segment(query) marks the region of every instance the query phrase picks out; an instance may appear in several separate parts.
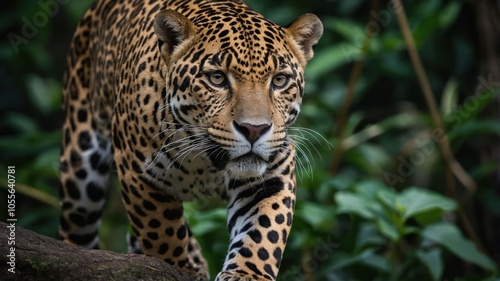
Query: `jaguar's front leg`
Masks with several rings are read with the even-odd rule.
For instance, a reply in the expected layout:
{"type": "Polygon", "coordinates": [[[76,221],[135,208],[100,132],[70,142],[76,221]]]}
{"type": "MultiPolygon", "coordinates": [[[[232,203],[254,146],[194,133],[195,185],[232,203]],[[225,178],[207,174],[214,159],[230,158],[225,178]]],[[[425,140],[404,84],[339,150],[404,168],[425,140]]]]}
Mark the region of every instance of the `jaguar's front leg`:
{"type": "Polygon", "coordinates": [[[173,265],[195,277],[195,280],[204,281],[209,280],[207,264],[202,255],[201,250],[196,240],[192,235],[183,215],[183,211],[182,202],[177,201],[163,192],[145,187],[129,184],[122,182],[122,188],[123,200],[136,237],[141,247],[144,254],[161,259],[173,265]]]}
{"type": "Polygon", "coordinates": [[[255,183],[243,183],[247,187],[230,186],[233,193],[229,195],[228,226],[230,233],[230,244],[228,253],[222,270],[215,280],[275,280],[277,275],[285,247],[288,235],[290,231],[295,203],[295,179],[292,172],[285,176],[267,179],[259,184],[255,183]]]}
{"type": "Polygon", "coordinates": [[[182,202],[162,189],[154,186],[154,179],[146,177],[147,173],[141,173],[137,167],[135,171],[127,171],[123,168],[127,163],[126,157],[131,157],[126,151],[115,149],[115,159],[118,169],[118,174],[122,187],[122,198],[136,238],[144,254],[158,258],[188,273],[198,281],[209,281],[207,264],[203,257],[199,246],[190,231],[184,216],[182,202]]]}

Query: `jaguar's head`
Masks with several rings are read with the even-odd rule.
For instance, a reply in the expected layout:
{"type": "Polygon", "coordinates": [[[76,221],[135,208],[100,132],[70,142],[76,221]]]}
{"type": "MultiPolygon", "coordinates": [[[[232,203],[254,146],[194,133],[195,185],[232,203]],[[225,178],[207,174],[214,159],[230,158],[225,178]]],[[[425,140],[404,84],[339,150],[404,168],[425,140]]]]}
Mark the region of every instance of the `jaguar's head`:
{"type": "Polygon", "coordinates": [[[323,32],[323,27],[316,15],[308,14],[300,17],[284,29],[244,6],[230,7],[222,5],[212,6],[204,12],[205,16],[193,15],[186,17],[175,10],[166,10],[158,13],[155,19],[155,30],[159,39],[160,51],[168,70],[166,75],[167,95],[167,103],[176,121],[190,131],[195,145],[203,150],[216,168],[238,178],[258,177],[263,175],[274,160],[294,151],[287,135],[287,129],[295,120],[299,114],[302,97],[304,93],[304,68],[313,55],[313,47],[319,40],[323,32]]]}

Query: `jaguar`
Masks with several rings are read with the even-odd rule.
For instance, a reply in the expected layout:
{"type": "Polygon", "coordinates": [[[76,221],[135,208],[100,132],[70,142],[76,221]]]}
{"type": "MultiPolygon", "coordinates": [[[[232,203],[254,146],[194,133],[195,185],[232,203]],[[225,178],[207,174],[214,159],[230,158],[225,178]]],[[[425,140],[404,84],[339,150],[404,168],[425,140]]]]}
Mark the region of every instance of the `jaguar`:
{"type": "Polygon", "coordinates": [[[76,30],[70,46],[63,83],[63,108],[64,116],[60,162],[60,194],[61,214],[58,235],[64,242],[90,248],[99,248],[98,232],[104,205],[115,172],[121,185],[121,195],[132,229],[130,249],[161,259],[200,280],[209,280],[208,266],[183,214],[183,202],[216,197],[227,200],[227,227],[230,239],[226,259],[215,280],[276,280],[292,222],[296,198],[296,146],[288,130],[299,114],[304,91],[304,70],[324,30],[321,21],[314,14],[305,14],[285,27],[277,25],[251,9],[241,0],[96,0],[84,15],[76,30]]]}

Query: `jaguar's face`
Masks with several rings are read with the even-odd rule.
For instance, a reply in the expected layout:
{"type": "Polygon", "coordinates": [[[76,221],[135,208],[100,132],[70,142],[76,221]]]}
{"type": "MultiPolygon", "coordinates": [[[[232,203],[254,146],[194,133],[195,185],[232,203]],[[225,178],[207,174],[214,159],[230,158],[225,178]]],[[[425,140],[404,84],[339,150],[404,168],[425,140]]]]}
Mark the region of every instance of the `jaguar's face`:
{"type": "Polygon", "coordinates": [[[262,176],[273,160],[280,154],[293,153],[287,137],[287,128],[294,122],[298,115],[304,88],[304,68],[306,63],[312,56],[312,50],[308,50],[319,38],[323,28],[315,16],[310,15],[300,18],[287,29],[278,26],[253,12],[246,12],[248,19],[243,22],[240,17],[222,19],[220,24],[208,27],[196,26],[185,18],[186,38],[168,54],[162,53],[169,69],[167,77],[167,87],[168,105],[177,122],[189,129],[199,149],[203,151],[217,169],[224,170],[233,178],[245,178],[262,176]]]}
{"type": "Polygon", "coordinates": [[[201,74],[193,81],[200,86],[200,93],[193,93],[197,103],[204,106],[199,107],[199,113],[211,143],[215,144],[224,152],[218,156],[215,152],[209,156],[214,165],[222,165],[227,160],[227,171],[240,177],[253,177],[262,175],[276,153],[284,153],[282,149],[286,140],[286,129],[296,118],[300,108],[303,85],[303,68],[289,55],[282,55],[278,52],[270,54],[253,54],[249,49],[246,56],[256,58],[244,63],[254,67],[242,67],[237,63],[242,61],[238,56],[238,52],[232,49],[228,49],[221,52],[209,55],[201,65],[201,74]]]}

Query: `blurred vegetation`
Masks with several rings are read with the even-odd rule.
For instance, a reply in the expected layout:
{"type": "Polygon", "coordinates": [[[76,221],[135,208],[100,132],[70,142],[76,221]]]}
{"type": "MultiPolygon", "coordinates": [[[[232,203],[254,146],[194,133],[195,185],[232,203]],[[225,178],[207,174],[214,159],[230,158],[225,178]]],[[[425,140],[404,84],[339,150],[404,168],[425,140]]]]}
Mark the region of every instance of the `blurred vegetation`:
{"type": "MultiPolygon", "coordinates": [[[[498,98],[500,81],[494,81],[480,73],[478,34],[475,22],[474,1],[458,0],[403,1],[412,33],[440,110],[454,155],[477,185],[475,190],[466,189],[448,170],[438,145],[444,133],[435,129],[403,40],[395,14],[388,1],[381,1],[378,8],[369,1],[298,1],[248,1],[249,5],[277,23],[285,25],[306,12],[316,13],[324,23],[325,33],[307,70],[307,85],[301,115],[293,132],[301,146],[298,199],[294,223],[280,273],[281,280],[499,280],[498,270],[500,255],[500,188],[498,184],[499,164],[484,157],[483,146],[485,139],[500,136],[500,121],[482,111],[498,98]],[[340,136],[338,119],[355,60],[364,63],[354,88],[351,105],[340,136]],[[366,33],[374,35],[371,42],[364,47],[366,33]],[[334,152],[340,149],[340,159],[333,159],[334,152]]],[[[47,12],[37,0],[22,0],[3,3],[0,19],[0,98],[0,170],[6,171],[7,166],[16,165],[18,225],[55,238],[58,221],[57,192],[58,161],[61,119],[61,83],[67,49],[78,20],[92,1],[68,1],[47,12]],[[25,40],[12,42],[14,33],[25,40]],[[26,22],[33,23],[34,29],[26,26],[26,22]]],[[[227,247],[224,204],[220,202],[196,202],[187,204],[186,211],[193,230],[198,236],[210,265],[212,276],[220,269],[227,247]]],[[[102,231],[102,248],[126,252],[125,237],[127,224],[117,187],[111,190],[102,231]]],[[[0,172],[0,197],[6,198],[6,173],[0,172]]],[[[5,211],[0,214],[0,220],[6,220],[5,211]]]]}

